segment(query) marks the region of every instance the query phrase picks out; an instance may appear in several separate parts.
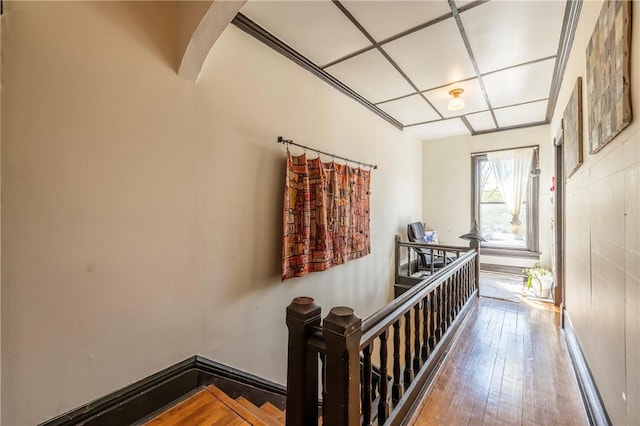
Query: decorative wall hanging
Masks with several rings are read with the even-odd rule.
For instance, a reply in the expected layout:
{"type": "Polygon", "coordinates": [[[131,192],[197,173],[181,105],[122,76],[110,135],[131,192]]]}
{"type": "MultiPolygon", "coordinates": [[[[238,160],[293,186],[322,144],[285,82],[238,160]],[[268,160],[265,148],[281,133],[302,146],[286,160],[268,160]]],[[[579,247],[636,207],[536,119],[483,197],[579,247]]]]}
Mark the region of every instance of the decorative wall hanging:
{"type": "Polygon", "coordinates": [[[583,134],[582,111],[582,78],[578,77],[572,93],[567,105],[564,110],[562,122],[564,142],[563,143],[563,154],[564,168],[566,179],[572,176],[583,162],[583,134]]]}
{"type": "Polygon", "coordinates": [[[283,213],[282,270],[281,280],[307,275],[309,272],[322,271],[345,262],[365,256],[370,253],[369,215],[370,201],[370,170],[339,164],[334,162],[324,163],[319,158],[307,159],[305,154],[298,156],[292,156],[287,149],[287,157],[283,213]]]}
{"type": "Polygon", "coordinates": [[[630,123],[632,118],[630,90],[631,10],[631,1],[617,0],[606,0],[603,5],[597,22],[586,51],[587,69],[588,127],[591,153],[596,153],[614,138],[630,123]]]}

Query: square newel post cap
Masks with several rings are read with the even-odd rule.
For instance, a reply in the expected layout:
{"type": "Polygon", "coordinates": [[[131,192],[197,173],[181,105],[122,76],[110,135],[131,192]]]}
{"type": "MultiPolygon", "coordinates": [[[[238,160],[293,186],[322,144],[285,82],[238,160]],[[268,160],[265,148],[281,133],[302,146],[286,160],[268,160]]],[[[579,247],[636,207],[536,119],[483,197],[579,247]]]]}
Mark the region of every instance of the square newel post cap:
{"type": "Polygon", "coordinates": [[[287,318],[299,321],[304,321],[309,319],[313,319],[320,316],[321,308],[315,302],[313,298],[304,296],[294,298],[290,305],[286,308],[287,318]]]}
{"type": "Polygon", "coordinates": [[[360,330],[362,322],[361,318],[357,316],[352,308],[348,307],[333,307],[323,322],[323,326],[324,330],[342,336],[348,336],[360,330]]]}

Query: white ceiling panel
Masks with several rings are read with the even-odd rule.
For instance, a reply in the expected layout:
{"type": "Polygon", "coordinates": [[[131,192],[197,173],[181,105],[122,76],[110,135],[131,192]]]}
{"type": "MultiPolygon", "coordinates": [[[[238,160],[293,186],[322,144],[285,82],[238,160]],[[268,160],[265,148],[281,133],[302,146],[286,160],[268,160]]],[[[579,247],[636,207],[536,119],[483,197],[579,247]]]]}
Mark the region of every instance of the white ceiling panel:
{"type": "Polygon", "coordinates": [[[368,106],[372,103],[378,106],[380,116],[395,125],[399,123],[423,140],[479,132],[499,130],[504,127],[525,126],[544,122],[549,98],[555,99],[556,93],[551,91],[559,46],[566,47],[569,40],[560,41],[565,12],[576,13],[579,3],[566,0],[407,0],[249,0],[241,12],[273,35],[265,35],[240,16],[233,22],[240,28],[286,56],[276,38],[311,61],[304,67],[321,78],[326,71],[338,82],[328,82],[340,90],[347,87],[359,95],[352,98],[368,106]],[[451,98],[448,92],[455,88],[463,89],[464,109],[452,112],[447,109],[451,98]],[[381,44],[379,49],[371,45],[361,29],[381,44]],[[451,7],[461,9],[459,22],[451,16],[451,7]],[[462,33],[469,39],[466,45],[462,33]]]}
{"type": "Polygon", "coordinates": [[[556,55],[563,21],[565,1],[492,1],[473,8],[460,14],[470,44],[481,73],[493,71],[544,57],[556,55]]]}
{"type": "Polygon", "coordinates": [[[536,123],[544,121],[546,118],[547,100],[536,102],[516,106],[496,109],[494,111],[497,120],[500,127],[505,127],[518,125],[526,123],[536,123]]]}
{"type": "Polygon", "coordinates": [[[477,78],[466,81],[457,83],[430,91],[424,93],[429,100],[443,116],[448,118],[458,116],[488,109],[477,78]],[[464,90],[460,97],[465,101],[465,108],[458,111],[448,111],[448,104],[452,97],[448,92],[455,88],[460,88],[464,90]]]}
{"type": "Polygon", "coordinates": [[[482,76],[488,96],[493,108],[494,108],[549,98],[550,88],[555,61],[553,58],[548,60],[516,67],[482,76]]]}
{"type": "Polygon", "coordinates": [[[411,86],[386,59],[377,49],[373,49],[330,67],[325,70],[328,72],[365,98],[374,103],[380,102],[410,94],[415,91],[411,86]]]}
{"type": "Polygon", "coordinates": [[[457,119],[449,119],[405,128],[405,130],[413,134],[417,138],[422,140],[434,139],[458,135],[469,134],[471,133],[460,119],[456,118],[457,119]]]}
{"type": "Polygon", "coordinates": [[[429,27],[383,45],[383,48],[417,86],[421,90],[426,90],[456,81],[475,76],[475,72],[455,22],[452,17],[429,27]]]}
{"type": "Polygon", "coordinates": [[[451,12],[447,2],[443,0],[419,1],[347,1],[341,2],[374,39],[380,41],[422,24],[433,20],[451,12]]]}
{"type": "Polygon", "coordinates": [[[489,130],[497,128],[489,110],[477,113],[468,115],[465,116],[475,131],[489,130]]]}
{"type": "Polygon", "coordinates": [[[416,94],[411,96],[388,102],[376,105],[405,125],[422,122],[436,120],[440,118],[436,111],[432,108],[429,105],[420,95],[416,94]]]}
{"type": "Polygon", "coordinates": [[[367,39],[332,2],[324,1],[254,1],[248,1],[240,11],[275,36],[319,66],[325,64],[371,45],[367,39]]]}

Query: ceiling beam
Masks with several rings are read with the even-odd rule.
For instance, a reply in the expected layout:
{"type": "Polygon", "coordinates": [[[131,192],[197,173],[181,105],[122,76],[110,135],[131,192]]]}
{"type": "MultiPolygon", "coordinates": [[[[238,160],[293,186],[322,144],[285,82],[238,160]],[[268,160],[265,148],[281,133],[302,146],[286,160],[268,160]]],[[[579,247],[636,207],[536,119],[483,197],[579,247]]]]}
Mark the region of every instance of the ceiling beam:
{"type": "Polygon", "coordinates": [[[496,117],[485,87],[480,70],[471,47],[456,5],[454,0],[447,0],[451,9],[453,17],[459,30],[471,62],[476,74],[483,96],[488,107],[495,125],[499,127],[496,117]]]}
{"type": "Polygon", "coordinates": [[[343,93],[361,104],[400,130],[403,130],[403,125],[398,121],[371,102],[366,99],[298,52],[283,42],[246,16],[239,12],[231,22],[233,24],[240,29],[275,50],[343,93]]]}
{"type": "Polygon", "coordinates": [[[549,101],[547,106],[546,117],[547,121],[550,121],[554,113],[561,84],[566,66],[573,43],[574,38],[580,15],[582,5],[582,1],[572,0],[568,0],[566,4],[563,24],[556,59],[549,96],[549,101]]]}
{"type": "Polygon", "coordinates": [[[333,2],[343,13],[361,32],[373,45],[408,83],[421,98],[436,112],[441,119],[445,118],[439,111],[428,99],[423,93],[387,53],[380,45],[339,1],[333,0],[333,2]]]}

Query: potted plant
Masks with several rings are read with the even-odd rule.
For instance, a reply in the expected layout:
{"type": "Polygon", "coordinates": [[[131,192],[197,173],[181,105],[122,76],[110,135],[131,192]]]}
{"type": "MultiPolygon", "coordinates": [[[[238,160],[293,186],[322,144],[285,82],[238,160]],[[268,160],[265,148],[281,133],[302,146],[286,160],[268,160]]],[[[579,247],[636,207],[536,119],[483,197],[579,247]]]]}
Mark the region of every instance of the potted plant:
{"type": "Polygon", "coordinates": [[[534,267],[522,269],[526,279],[525,285],[529,291],[533,288],[536,297],[543,298],[549,298],[553,282],[552,272],[547,269],[542,267],[537,263],[534,267]]]}

